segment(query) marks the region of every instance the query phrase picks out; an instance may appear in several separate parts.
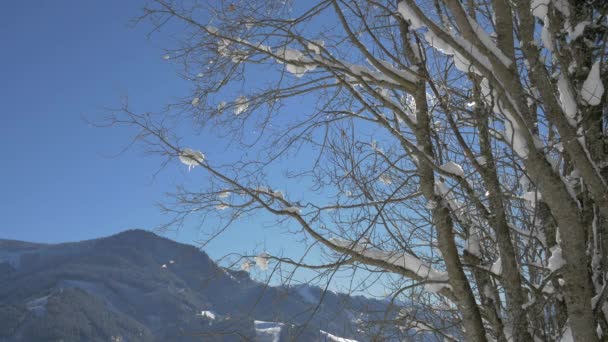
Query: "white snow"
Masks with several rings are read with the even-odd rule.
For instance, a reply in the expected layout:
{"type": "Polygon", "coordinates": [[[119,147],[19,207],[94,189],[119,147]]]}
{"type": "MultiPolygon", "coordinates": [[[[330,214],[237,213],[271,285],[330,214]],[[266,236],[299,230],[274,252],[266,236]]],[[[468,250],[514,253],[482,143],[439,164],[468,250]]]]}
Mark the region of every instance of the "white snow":
{"type": "Polygon", "coordinates": [[[571,329],[569,324],[567,324],[565,329],[560,340],[560,342],[575,342],[574,338],[573,337],[571,329]]]}
{"type": "Polygon", "coordinates": [[[225,204],[219,204],[214,207],[218,210],[224,210],[229,208],[229,206],[225,204]]]}
{"type": "Polygon", "coordinates": [[[219,31],[218,28],[215,27],[210,25],[206,25],[205,28],[208,32],[212,34],[216,34],[219,31]]]}
{"type": "Polygon", "coordinates": [[[270,255],[264,252],[254,258],[255,260],[256,265],[261,269],[263,270],[267,270],[268,268],[268,263],[270,255]]]}
{"type": "Polygon", "coordinates": [[[475,158],[478,163],[483,166],[486,165],[487,161],[486,157],[484,156],[479,156],[475,158]]]}
{"type": "Polygon", "coordinates": [[[575,26],[573,30],[569,32],[569,36],[572,41],[575,40],[583,34],[586,27],[592,23],[589,21],[581,21],[575,26]]]}
{"type": "MultiPolygon", "coordinates": [[[[575,122],[577,111],[577,106],[575,98],[572,92],[568,81],[563,73],[561,73],[558,80],[558,89],[560,97],[561,106],[569,121],[571,125],[576,125],[576,120],[575,122]]],[[[594,87],[590,89],[594,89],[594,87]]]]}
{"type": "Polygon", "coordinates": [[[382,148],[378,145],[377,141],[373,140],[372,141],[370,145],[372,149],[376,152],[382,153],[383,152],[382,148]]]}
{"type": "Polygon", "coordinates": [[[277,198],[282,199],[284,199],[284,196],[282,192],[278,190],[276,190],[272,192],[272,195],[277,198]]]}
{"type": "Polygon", "coordinates": [[[270,189],[268,187],[264,186],[260,186],[256,188],[256,191],[264,193],[269,193],[270,191],[270,189]]]}
{"type": "Polygon", "coordinates": [[[254,320],[254,326],[256,333],[256,342],[280,342],[280,337],[281,331],[284,324],[279,322],[270,322],[254,320]]]}
{"type": "Polygon", "coordinates": [[[499,59],[502,64],[508,67],[512,64],[512,62],[509,57],[506,56],[503,52],[499,50],[490,37],[480,25],[471,17],[467,15],[467,18],[472,28],[475,32],[478,38],[485,47],[490,51],[499,59]]]}
{"type": "Polygon", "coordinates": [[[179,159],[183,164],[187,165],[189,170],[190,170],[198,165],[204,161],[205,157],[203,153],[197,150],[195,150],[188,148],[184,148],[180,154],[179,159]]]}
{"type": "Polygon", "coordinates": [[[244,261],[243,261],[241,265],[241,270],[248,272],[253,264],[248,260],[244,261]]]}
{"type": "Polygon", "coordinates": [[[551,295],[555,293],[555,288],[551,282],[547,282],[541,289],[542,292],[546,294],[551,295]]]}
{"type": "Polygon", "coordinates": [[[481,258],[482,254],[481,253],[481,247],[480,238],[476,228],[476,231],[472,231],[469,236],[465,242],[465,244],[464,249],[469,252],[469,253],[478,257],[481,258]]]}
{"type": "MultiPolygon", "coordinates": [[[[274,53],[279,57],[275,60],[280,64],[285,64],[287,71],[293,74],[297,77],[302,77],[307,71],[311,71],[316,69],[316,65],[312,59],[304,55],[301,51],[294,49],[284,47],[279,49],[274,53]]],[[[317,50],[319,49],[317,46],[317,50]]]]}
{"type": "Polygon", "coordinates": [[[239,96],[235,101],[235,106],[234,113],[235,115],[239,115],[247,110],[249,105],[247,97],[243,96],[239,96]]]}
{"type": "Polygon", "coordinates": [[[467,213],[467,208],[465,204],[461,201],[457,199],[454,192],[450,189],[446,183],[440,181],[436,181],[434,188],[435,193],[442,198],[442,204],[446,206],[461,220],[465,222],[470,221],[470,217],[467,213]]]}
{"type": "Polygon", "coordinates": [[[384,174],[380,175],[379,180],[382,184],[388,185],[392,184],[392,179],[390,175],[386,173],[382,173],[384,174]]]}
{"type": "Polygon", "coordinates": [[[553,272],[559,269],[565,265],[566,263],[562,256],[562,251],[560,246],[556,245],[550,249],[552,254],[548,261],[548,268],[553,272]]]}
{"type": "Polygon", "coordinates": [[[596,61],[593,65],[586,79],[583,84],[581,91],[581,96],[584,102],[592,106],[596,106],[600,104],[604,91],[604,86],[601,80],[600,75],[600,62],[596,61]]]}
{"type": "Polygon", "coordinates": [[[196,97],[192,99],[191,104],[193,106],[197,106],[199,103],[200,99],[197,97],[196,97]]]}
{"type": "Polygon", "coordinates": [[[422,61],[422,55],[420,51],[420,49],[417,43],[410,39],[408,41],[409,45],[415,56],[417,61],[422,61]]]}
{"type": "Polygon", "coordinates": [[[390,93],[389,89],[384,88],[380,88],[379,91],[380,95],[384,98],[385,98],[390,101],[390,93]]]}
{"type": "Polygon", "coordinates": [[[548,9],[548,5],[550,2],[550,0],[532,0],[531,5],[531,7],[533,15],[539,19],[543,19],[546,17],[548,9]]]}
{"type": "MultiPolygon", "coordinates": [[[[457,69],[463,72],[469,72],[471,71],[481,75],[481,73],[478,69],[471,65],[471,62],[465,57],[454,47],[439,37],[429,29],[424,35],[425,39],[432,47],[446,55],[453,55],[454,64],[457,69]]],[[[452,39],[458,44],[460,48],[466,51],[477,60],[478,63],[491,70],[491,64],[488,58],[469,42],[458,36],[451,35],[452,39]]]]}
{"type": "Polygon", "coordinates": [[[450,161],[440,166],[440,169],[445,172],[464,178],[465,176],[464,170],[463,170],[462,166],[452,161],[450,161]]]}
{"type": "MultiPolygon", "coordinates": [[[[330,242],[336,246],[343,248],[347,248],[359,254],[372,259],[381,260],[386,262],[406,269],[425,279],[438,282],[445,282],[449,280],[447,272],[439,271],[428,265],[413,255],[406,252],[388,251],[381,250],[377,248],[369,247],[363,244],[357,243],[350,241],[331,237],[330,242]]],[[[442,286],[446,287],[449,285],[445,284],[442,286]]]]}
{"type": "Polygon", "coordinates": [[[387,83],[395,85],[399,85],[402,81],[400,78],[406,79],[411,82],[416,82],[418,78],[414,73],[408,70],[399,69],[394,67],[387,62],[379,61],[382,66],[391,72],[381,72],[372,70],[364,66],[346,62],[342,62],[341,65],[336,65],[336,68],[346,68],[347,77],[347,81],[355,85],[359,82],[358,78],[362,78],[365,82],[382,85],[387,83]]]}
{"type": "Polygon", "coordinates": [[[512,120],[506,120],[504,124],[505,128],[504,137],[507,142],[512,146],[516,154],[522,158],[527,158],[529,153],[529,149],[527,143],[524,139],[523,134],[519,125],[516,121],[512,120]]]}
{"type": "Polygon", "coordinates": [[[429,293],[438,293],[445,288],[450,288],[451,290],[451,286],[447,284],[443,283],[428,282],[430,283],[424,283],[424,290],[429,293]]]}
{"type": "Polygon", "coordinates": [[[454,55],[453,59],[455,67],[459,70],[463,72],[475,71],[475,68],[471,68],[471,64],[470,61],[460,54],[455,52],[454,51],[454,55]]]}
{"type": "Polygon", "coordinates": [[[169,60],[171,58],[170,55],[164,55],[162,58],[165,60],[169,60]]]}
{"type": "Polygon", "coordinates": [[[284,209],[284,210],[290,213],[295,214],[300,214],[300,210],[299,208],[294,206],[291,206],[284,209]]]}
{"type": "Polygon", "coordinates": [[[419,28],[424,27],[424,24],[422,20],[415,13],[405,1],[401,1],[398,5],[398,11],[402,16],[405,20],[410,22],[410,27],[415,30],[419,28]]]}
{"type": "Polygon", "coordinates": [[[200,314],[203,318],[206,318],[211,320],[215,320],[216,318],[216,313],[215,313],[212,311],[201,311],[200,314]]]}
{"type": "Polygon", "coordinates": [[[231,194],[231,192],[226,190],[225,190],[221,192],[220,192],[218,196],[220,199],[224,199],[229,197],[231,194]]]}
{"type": "Polygon", "coordinates": [[[490,85],[490,83],[487,78],[483,78],[480,84],[481,92],[481,94],[486,103],[491,104],[492,96],[492,89],[490,85]]]}
{"type": "MultiPolygon", "coordinates": [[[[400,98],[400,101],[403,107],[406,112],[407,118],[413,122],[411,123],[418,124],[416,115],[417,111],[416,102],[414,98],[414,97],[409,94],[406,94],[400,98]]],[[[401,118],[397,117],[400,122],[402,122],[401,118]]]]}
{"type": "Polygon", "coordinates": [[[552,0],[553,4],[555,8],[563,14],[566,19],[567,20],[570,16],[570,8],[568,2],[568,0],[552,0]]]}
{"type": "Polygon", "coordinates": [[[501,258],[499,257],[492,265],[490,269],[490,272],[500,276],[502,272],[501,258]]]}
{"type": "Polygon", "coordinates": [[[321,40],[314,40],[316,41],[312,41],[307,44],[307,48],[317,54],[321,54],[321,48],[325,46],[325,42],[321,40]]]}
{"type": "Polygon", "coordinates": [[[217,110],[221,112],[227,105],[228,104],[224,101],[222,101],[218,104],[217,109],[217,110]]]}
{"type": "Polygon", "coordinates": [[[353,339],[348,339],[336,336],[322,330],[320,330],[321,335],[324,337],[326,342],[359,342],[353,339]]]}
{"type": "Polygon", "coordinates": [[[434,48],[440,52],[441,52],[447,55],[453,55],[454,53],[453,48],[446,42],[437,36],[431,31],[430,30],[426,32],[424,36],[426,41],[434,48]]]}
{"type": "MultiPolygon", "coordinates": [[[[578,65],[576,61],[577,60],[572,60],[569,65],[568,68],[568,73],[571,74],[575,72],[578,65]]],[[[533,98],[528,98],[529,105],[534,102],[532,99],[533,98]]]]}
{"type": "Polygon", "coordinates": [[[536,202],[536,201],[541,199],[541,195],[539,192],[535,191],[527,191],[529,192],[525,192],[521,197],[523,199],[527,201],[529,201],[533,208],[536,202]]]}
{"type": "MultiPolygon", "coordinates": [[[[437,330],[437,329],[432,326],[427,324],[422,321],[418,320],[413,322],[412,323],[412,329],[418,333],[423,333],[430,332],[431,334],[435,334],[437,330]]],[[[449,334],[443,332],[441,333],[447,337],[442,341],[456,341],[459,339],[457,339],[453,336],[449,334]]]]}
{"type": "Polygon", "coordinates": [[[541,40],[543,44],[544,47],[551,52],[555,51],[554,50],[554,47],[553,38],[549,29],[549,24],[548,17],[544,17],[544,24],[541,31],[541,40]]]}
{"type": "Polygon", "coordinates": [[[231,44],[231,42],[229,40],[225,39],[220,39],[217,44],[217,50],[220,55],[225,57],[229,57],[230,56],[230,52],[229,47],[231,44]]]}

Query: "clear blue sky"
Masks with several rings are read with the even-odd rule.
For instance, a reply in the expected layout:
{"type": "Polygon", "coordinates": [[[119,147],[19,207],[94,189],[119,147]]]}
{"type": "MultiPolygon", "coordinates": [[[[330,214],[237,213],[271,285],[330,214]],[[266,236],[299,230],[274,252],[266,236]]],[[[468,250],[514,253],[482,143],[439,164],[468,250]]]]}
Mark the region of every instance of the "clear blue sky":
{"type": "MultiPolygon", "coordinates": [[[[160,160],[146,155],[136,148],[117,156],[135,132],[124,129],[101,129],[90,126],[82,117],[98,118],[105,113],[104,108],[119,106],[121,96],[129,95],[130,102],[142,110],[158,110],[177,96],[186,96],[188,88],[176,75],[175,68],[161,58],[164,54],[162,48],[172,44],[164,33],[145,39],[149,26],[130,27],[129,21],[139,15],[143,1],[105,0],[58,0],[54,1],[13,1],[4,3],[0,16],[0,39],[2,46],[0,57],[0,102],[2,106],[0,125],[0,238],[45,242],[73,241],[110,235],[129,228],[150,228],[165,220],[155,205],[165,199],[163,193],[172,190],[184,174],[171,169],[153,177],[160,160]]],[[[206,249],[216,258],[229,251],[251,250],[265,242],[265,233],[254,233],[250,230],[231,233],[206,249]]],[[[195,227],[187,228],[168,237],[191,243],[199,238],[195,227]]],[[[242,222],[241,226],[258,226],[262,222],[242,222]]]]}
{"type": "Polygon", "coordinates": [[[121,95],[128,95],[135,101],[152,107],[161,105],[179,86],[173,70],[160,59],[162,41],[146,40],[144,28],[129,29],[128,21],[139,13],[140,1],[103,1],[59,0],[55,1],[12,1],[4,3],[0,16],[0,39],[2,46],[0,57],[0,100],[2,104],[0,126],[0,151],[2,158],[0,170],[0,237],[45,242],[76,240],[107,235],[132,227],[143,227],[153,224],[158,218],[158,212],[153,206],[166,184],[152,183],[150,168],[158,164],[155,160],[143,158],[136,164],[132,159],[142,157],[136,150],[115,158],[131,133],[125,130],[108,130],[91,127],[82,119],[83,115],[94,117],[104,113],[103,108],[117,105],[121,95]]]}
{"type": "MultiPolygon", "coordinates": [[[[138,147],[119,154],[135,132],[124,128],[103,129],[92,127],[82,117],[95,119],[106,113],[105,108],[118,106],[122,96],[128,95],[130,103],[140,111],[157,110],[177,97],[188,96],[188,85],[178,78],[175,67],[162,59],[164,47],[171,47],[171,40],[166,33],[155,34],[149,41],[146,37],[149,26],[130,27],[129,22],[140,13],[143,1],[107,0],[103,1],[79,0],[28,1],[6,1],[0,14],[0,104],[0,238],[52,243],[88,239],[110,235],[131,228],[151,228],[166,220],[154,204],[166,200],[164,193],[171,190],[185,178],[189,181],[198,174],[178,170],[179,165],[170,167],[154,177],[160,163],[159,159],[145,155],[138,147]]],[[[304,251],[294,235],[272,225],[273,220],[262,217],[240,222],[205,249],[214,259],[231,252],[267,251],[296,258],[304,251]]],[[[184,242],[193,243],[202,238],[199,227],[193,225],[166,236],[184,242]]],[[[204,138],[208,150],[215,150],[216,158],[230,158],[212,138],[204,138]]]]}

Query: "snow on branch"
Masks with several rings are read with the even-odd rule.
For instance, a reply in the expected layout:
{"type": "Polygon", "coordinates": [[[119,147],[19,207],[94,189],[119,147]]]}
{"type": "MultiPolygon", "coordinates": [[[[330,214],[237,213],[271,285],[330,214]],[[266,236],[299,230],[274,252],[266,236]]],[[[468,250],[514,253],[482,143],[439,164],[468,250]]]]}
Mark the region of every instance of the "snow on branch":
{"type": "MultiPolygon", "coordinates": [[[[396,266],[402,267],[412,272],[421,278],[434,282],[447,282],[449,279],[447,272],[443,272],[435,269],[414,256],[406,252],[390,251],[384,251],[377,248],[371,247],[366,244],[335,238],[328,240],[335,246],[348,249],[367,258],[380,260],[396,266]]],[[[449,284],[441,284],[435,289],[439,290],[444,287],[449,287],[449,284]]]]}
{"type": "Polygon", "coordinates": [[[485,48],[495,55],[498,59],[505,67],[509,67],[513,63],[510,58],[505,55],[502,51],[500,51],[496,45],[482,27],[478,24],[476,20],[472,18],[468,15],[465,15],[471,28],[485,48]]]}
{"type": "Polygon", "coordinates": [[[268,253],[264,252],[254,258],[256,266],[257,266],[262,270],[267,270],[268,268],[268,264],[270,257],[270,256],[268,253]]]}
{"type": "Polygon", "coordinates": [[[557,85],[558,85],[559,97],[562,108],[567,117],[569,122],[572,126],[576,126],[577,104],[575,98],[568,80],[562,71],[559,77],[557,85]]]}
{"type": "Polygon", "coordinates": [[[276,50],[275,54],[281,58],[274,58],[280,64],[285,64],[287,71],[293,74],[297,77],[301,77],[308,71],[314,70],[317,66],[314,62],[314,60],[298,50],[285,47],[283,47],[276,50]]]}
{"type": "Polygon", "coordinates": [[[421,28],[425,27],[424,21],[419,17],[416,13],[405,1],[401,1],[398,5],[398,11],[406,21],[410,22],[410,27],[415,30],[421,28]]]}
{"type": "MultiPolygon", "coordinates": [[[[454,64],[457,69],[463,72],[474,72],[482,76],[485,76],[476,65],[481,66],[487,71],[492,71],[492,64],[487,54],[482,51],[474,43],[469,41],[463,37],[456,34],[452,28],[447,30],[433,24],[427,17],[417,15],[420,9],[410,6],[405,0],[399,3],[398,10],[404,19],[410,22],[412,29],[427,28],[424,37],[428,44],[437,50],[447,55],[452,55],[454,60],[454,64]]],[[[500,51],[482,27],[473,19],[467,16],[467,23],[484,49],[490,52],[504,67],[508,68],[512,63],[510,59],[500,51]]]]}
{"type": "Polygon", "coordinates": [[[586,79],[583,84],[581,91],[581,96],[583,101],[587,104],[591,106],[596,106],[600,104],[604,93],[604,86],[601,80],[600,73],[600,61],[596,61],[593,65],[586,79]]]}
{"type": "Polygon", "coordinates": [[[440,169],[443,171],[456,176],[464,178],[465,176],[464,170],[463,170],[462,166],[452,161],[450,161],[440,166],[440,169]]]}
{"type": "Polygon", "coordinates": [[[197,150],[189,149],[191,148],[184,148],[179,155],[179,159],[183,164],[187,165],[189,170],[190,170],[195,167],[201,163],[205,160],[205,157],[203,153],[197,150]]]}

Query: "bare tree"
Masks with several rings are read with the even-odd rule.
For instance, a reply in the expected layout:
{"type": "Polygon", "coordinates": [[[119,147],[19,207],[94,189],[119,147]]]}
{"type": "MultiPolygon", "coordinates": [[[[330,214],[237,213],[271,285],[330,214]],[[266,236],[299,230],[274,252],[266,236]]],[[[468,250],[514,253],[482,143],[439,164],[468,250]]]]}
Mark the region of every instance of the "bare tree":
{"type": "Polygon", "coordinates": [[[606,47],[608,2],[597,0],[466,0],[384,1],[338,0],[310,1],[294,4],[277,1],[156,1],[150,2],[140,20],[148,20],[155,29],[175,29],[180,42],[164,58],[183,64],[183,76],[194,85],[191,95],[159,114],[137,114],[125,106],[110,121],[138,127],[138,138],[154,151],[207,171],[209,187],[198,190],[182,188],[175,195],[176,202],[165,209],[175,214],[176,223],[192,215],[220,215],[227,225],[241,217],[263,211],[297,224],[306,244],[323,250],[332,261],[321,266],[264,254],[257,257],[258,263],[275,262],[317,269],[362,268],[380,276],[386,289],[417,304],[390,322],[395,328],[429,332],[444,340],[548,341],[563,338],[594,342],[608,337],[606,290],[608,231],[608,158],[606,140],[606,47]],[[244,151],[242,160],[226,166],[204,157],[205,146],[181,146],[176,127],[186,124],[191,127],[211,127],[244,151]],[[306,168],[285,175],[310,186],[310,194],[299,199],[276,190],[264,171],[279,167],[288,169],[286,160],[304,155],[310,160],[306,168]],[[246,151],[258,151],[252,158],[246,151]]]}

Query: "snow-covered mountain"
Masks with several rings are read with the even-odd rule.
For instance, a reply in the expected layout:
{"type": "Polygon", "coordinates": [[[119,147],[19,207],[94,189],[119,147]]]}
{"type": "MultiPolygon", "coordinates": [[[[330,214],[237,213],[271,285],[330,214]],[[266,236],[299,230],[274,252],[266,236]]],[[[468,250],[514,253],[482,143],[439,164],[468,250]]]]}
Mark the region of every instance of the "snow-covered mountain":
{"type": "Polygon", "coordinates": [[[246,272],[235,272],[219,267],[204,253],[192,246],[178,243],[141,230],[131,230],[107,238],[62,244],[38,244],[0,239],[0,341],[274,341],[369,341],[374,333],[381,334],[386,332],[371,332],[364,328],[365,321],[385,317],[387,302],[329,292],[322,296],[322,289],[310,286],[286,287],[269,287],[252,280],[246,272]]]}

